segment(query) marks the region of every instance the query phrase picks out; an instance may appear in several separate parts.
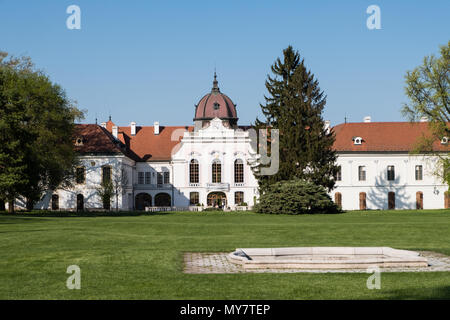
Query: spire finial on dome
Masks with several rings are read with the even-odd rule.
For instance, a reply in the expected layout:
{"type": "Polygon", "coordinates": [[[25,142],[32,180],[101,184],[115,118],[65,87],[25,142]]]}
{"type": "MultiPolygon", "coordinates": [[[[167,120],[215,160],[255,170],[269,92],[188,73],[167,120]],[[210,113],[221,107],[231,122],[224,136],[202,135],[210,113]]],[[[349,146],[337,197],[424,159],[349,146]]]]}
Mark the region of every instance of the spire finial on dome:
{"type": "Polygon", "coordinates": [[[211,92],[213,93],[217,93],[221,91],[220,90],[218,86],[217,75],[215,70],[214,72],[214,76],[213,87],[211,92]]]}

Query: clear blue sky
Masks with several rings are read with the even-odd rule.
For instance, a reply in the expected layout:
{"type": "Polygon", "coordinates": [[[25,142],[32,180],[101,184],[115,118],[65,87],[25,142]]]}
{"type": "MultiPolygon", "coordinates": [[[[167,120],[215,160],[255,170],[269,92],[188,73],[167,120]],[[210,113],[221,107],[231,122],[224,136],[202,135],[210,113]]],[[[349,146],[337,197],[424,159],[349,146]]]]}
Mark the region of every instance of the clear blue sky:
{"type": "Polygon", "coordinates": [[[328,97],[324,118],[332,121],[332,125],[343,122],[345,114],[350,122],[362,121],[363,116],[370,115],[373,121],[403,121],[400,111],[402,103],[407,101],[403,90],[405,72],[420,64],[424,56],[438,52],[438,48],[449,40],[450,22],[450,1],[378,1],[274,1],[227,0],[223,1],[126,1],[60,0],[48,1],[0,0],[0,49],[15,55],[27,55],[57,83],[66,89],[69,97],[77,101],[79,107],[88,111],[83,122],[106,121],[110,113],[115,124],[126,125],[135,120],[139,125],[150,125],[157,120],[163,125],[191,125],[194,112],[194,105],[212,86],[214,67],[216,66],[220,88],[238,105],[239,124],[249,124],[260,114],[260,105],[266,92],[264,83],[271,65],[289,44],[298,49],[328,97]],[[381,30],[368,30],[366,26],[366,9],[371,3],[381,7],[381,30]],[[81,30],[66,29],[67,8],[71,3],[81,7],[81,30]]]}

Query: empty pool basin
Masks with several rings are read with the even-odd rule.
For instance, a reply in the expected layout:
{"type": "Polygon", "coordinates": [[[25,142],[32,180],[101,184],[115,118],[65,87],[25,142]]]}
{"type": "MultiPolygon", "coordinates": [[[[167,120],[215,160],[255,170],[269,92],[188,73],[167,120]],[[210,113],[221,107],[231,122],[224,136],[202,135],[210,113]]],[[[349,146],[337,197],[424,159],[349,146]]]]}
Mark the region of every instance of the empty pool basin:
{"type": "Polygon", "coordinates": [[[410,267],[428,267],[428,261],[417,252],[412,251],[395,249],[388,247],[291,247],[289,248],[239,248],[232,252],[227,257],[230,262],[242,265],[246,269],[363,269],[376,266],[381,268],[386,267],[393,268],[397,267],[401,268],[410,267]]]}

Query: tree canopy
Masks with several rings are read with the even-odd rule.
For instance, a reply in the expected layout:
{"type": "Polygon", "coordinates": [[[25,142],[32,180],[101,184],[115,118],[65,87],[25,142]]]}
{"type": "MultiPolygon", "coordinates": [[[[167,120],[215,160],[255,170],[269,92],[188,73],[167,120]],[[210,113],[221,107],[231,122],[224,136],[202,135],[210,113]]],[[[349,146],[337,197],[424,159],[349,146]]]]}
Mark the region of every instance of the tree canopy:
{"type": "Polygon", "coordinates": [[[441,176],[446,183],[450,185],[450,161],[448,156],[448,152],[433,152],[432,146],[436,139],[441,140],[445,137],[450,139],[450,109],[449,100],[450,94],[449,89],[450,53],[450,41],[445,45],[440,47],[440,56],[436,57],[432,55],[424,57],[422,64],[411,71],[408,71],[405,76],[406,83],[405,92],[409,99],[409,103],[405,103],[402,109],[402,113],[412,121],[416,121],[423,117],[426,117],[430,128],[431,135],[424,135],[417,143],[414,153],[418,153],[429,152],[438,156],[441,166],[434,174],[441,176]]]}
{"type": "Polygon", "coordinates": [[[28,209],[42,196],[43,191],[55,188],[60,185],[69,185],[73,174],[73,168],[77,161],[76,155],[73,147],[73,138],[74,120],[83,118],[83,113],[67,97],[66,93],[59,85],[52,83],[47,75],[35,68],[30,58],[26,57],[17,58],[8,56],[6,52],[0,52],[0,198],[10,202],[9,210],[14,210],[11,205],[15,198],[21,196],[26,199],[28,209]]]}
{"type": "Polygon", "coordinates": [[[256,119],[254,127],[258,129],[265,128],[279,129],[279,171],[273,175],[257,175],[261,191],[267,190],[268,186],[278,181],[295,179],[296,178],[310,181],[329,190],[334,187],[334,176],[337,170],[335,152],[332,148],[335,138],[333,132],[325,127],[325,123],[321,116],[326,103],[326,96],[319,86],[318,80],[314,76],[305,66],[304,62],[299,53],[290,46],[283,50],[283,58],[277,58],[271,69],[272,75],[268,75],[265,83],[268,93],[265,97],[265,104],[260,104],[265,120],[256,119]]]}

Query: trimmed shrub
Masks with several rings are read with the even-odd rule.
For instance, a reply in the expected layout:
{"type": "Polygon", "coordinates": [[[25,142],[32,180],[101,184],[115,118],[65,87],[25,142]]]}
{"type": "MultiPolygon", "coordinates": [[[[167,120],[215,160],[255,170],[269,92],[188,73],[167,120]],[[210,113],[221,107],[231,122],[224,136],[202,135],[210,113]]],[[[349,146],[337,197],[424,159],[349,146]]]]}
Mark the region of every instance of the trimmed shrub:
{"type": "Polygon", "coordinates": [[[340,212],[339,208],[337,207],[323,187],[304,180],[290,180],[288,181],[282,181],[272,184],[268,192],[266,192],[260,196],[259,203],[255,205],[255,211],[260,213],[281,214],[296,214],[329,213],[336,213],[340,212]]]}

